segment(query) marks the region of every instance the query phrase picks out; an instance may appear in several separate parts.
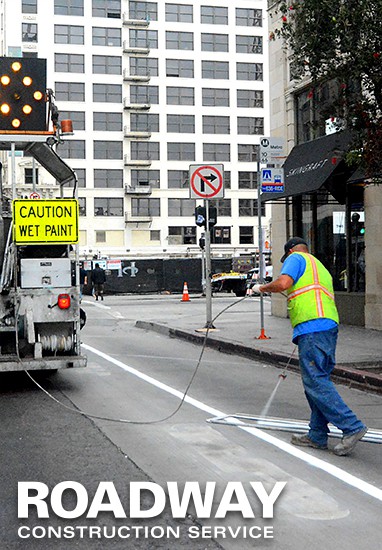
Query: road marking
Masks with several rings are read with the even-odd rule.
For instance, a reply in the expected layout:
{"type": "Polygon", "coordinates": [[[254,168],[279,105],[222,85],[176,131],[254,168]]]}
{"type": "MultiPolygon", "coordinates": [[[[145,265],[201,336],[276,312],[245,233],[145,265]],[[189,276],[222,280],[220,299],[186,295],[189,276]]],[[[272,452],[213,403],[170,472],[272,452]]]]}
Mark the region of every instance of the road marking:
{"type": "MultiPolygon", "coordinates": [[[[382,502],[382,490],[368,483],[344,470],[325,461],[308,454],[292,445],[256,428],[240,426],[240,421],[237,421],[237,427],[246,432],[254,436],[303,461],[308,464],[321,470],[341,481],[351,486],[382,502]]],[[[82,347],[88,351],[97,355],[150,384],[180,399],[183,399],[183,393],[151,377],[97,349],[86,344],[82,344],[82,347]]],[[[187,396],[184,401],[196,408],[214,416],[227,416],[227,414],[191,397],[187,396]]]]}
{"type": "Polygon", "coordinates": [[[83,300],[83,303],[85,303],[89,305],[92,305],[101,309],[103,309],[108,310],[112,308],[110,307],[102,304],[97,301],[91,302],[92,301],[87,301],[83,300]]]}

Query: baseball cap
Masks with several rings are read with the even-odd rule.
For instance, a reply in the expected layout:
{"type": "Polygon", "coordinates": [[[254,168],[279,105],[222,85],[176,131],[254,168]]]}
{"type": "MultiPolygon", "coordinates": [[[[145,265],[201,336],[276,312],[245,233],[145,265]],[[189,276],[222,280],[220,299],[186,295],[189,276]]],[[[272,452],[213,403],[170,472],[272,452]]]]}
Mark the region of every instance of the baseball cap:
{"type": "Polygon", "coordinates": [[[299,237],[293,237],[287,241],[284,246],[284,252],[285,252],[280,261],[283,263],[287,257],[291,249],[300,244],[308,246],[307,242],[303,239],[299,237]]]}

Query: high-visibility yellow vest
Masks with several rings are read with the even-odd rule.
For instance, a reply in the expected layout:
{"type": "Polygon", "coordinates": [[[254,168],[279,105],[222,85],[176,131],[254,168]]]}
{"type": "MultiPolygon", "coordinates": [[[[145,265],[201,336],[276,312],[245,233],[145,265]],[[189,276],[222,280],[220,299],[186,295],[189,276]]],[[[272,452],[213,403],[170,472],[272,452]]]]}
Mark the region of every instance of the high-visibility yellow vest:
{"type": "Polygon", "coordinates": [[[305,258],[306,262],[306,268],[303,274],[297,282],[288,289],[288,307],[291,323],[293,327],[303,322],[315,319],[322,318],[331,319],[337,323],[339,322],[338,312],[335,303],[332,279],[331,275],[321,262],[308,253],[294,252],[292,254],[299,254],[305,258]]]}

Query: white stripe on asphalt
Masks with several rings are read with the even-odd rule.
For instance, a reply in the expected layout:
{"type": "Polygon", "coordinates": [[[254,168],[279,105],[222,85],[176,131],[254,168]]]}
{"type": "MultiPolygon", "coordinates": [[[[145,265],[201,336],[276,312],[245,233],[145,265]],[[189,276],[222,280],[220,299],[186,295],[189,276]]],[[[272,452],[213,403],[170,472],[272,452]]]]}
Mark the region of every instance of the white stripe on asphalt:
{"type": "MultiPolygon", "coordinates": [[[[268,433],[256,428],[241,426],[238,420],[238,428],[266,442],[271,444],[281,450],[323,471],[349,485],[382,502],[382,490],[370,484],[338,467],[326,462],[303,451],[290,444],[276,438],[268,433]]],[[[183,399],[183,393],[133,368],[103,352],[86,344],[82,344],[83,348],[91,352],[121,368],[127,372],[180,399],[183,399]]],[[[230,415],[207,405],[200,401],[186,395],[185,402],[213,416],[225,417],[230,415]]]]}

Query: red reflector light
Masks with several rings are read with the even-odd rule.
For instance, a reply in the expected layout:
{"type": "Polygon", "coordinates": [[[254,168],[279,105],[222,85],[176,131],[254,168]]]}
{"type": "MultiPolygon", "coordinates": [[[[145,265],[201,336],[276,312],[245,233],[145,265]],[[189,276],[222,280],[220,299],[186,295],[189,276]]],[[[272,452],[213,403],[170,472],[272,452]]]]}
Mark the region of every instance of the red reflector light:
{"type": "Polygon", "coordinates": [[[70,306],[71,302],[69,294],[60,294],[58,297],[58,301],[57,303],[59,308],[62,309],[68,309],[70,306]]]}

